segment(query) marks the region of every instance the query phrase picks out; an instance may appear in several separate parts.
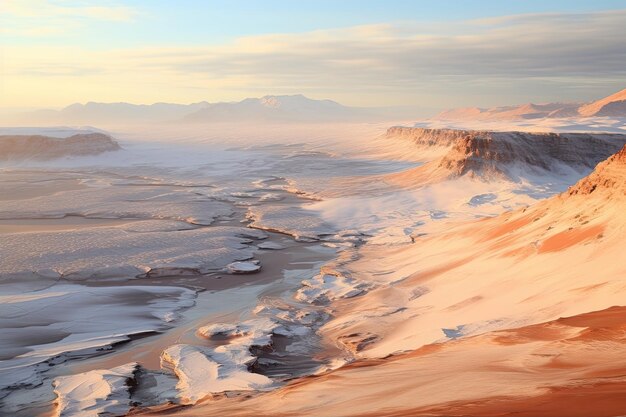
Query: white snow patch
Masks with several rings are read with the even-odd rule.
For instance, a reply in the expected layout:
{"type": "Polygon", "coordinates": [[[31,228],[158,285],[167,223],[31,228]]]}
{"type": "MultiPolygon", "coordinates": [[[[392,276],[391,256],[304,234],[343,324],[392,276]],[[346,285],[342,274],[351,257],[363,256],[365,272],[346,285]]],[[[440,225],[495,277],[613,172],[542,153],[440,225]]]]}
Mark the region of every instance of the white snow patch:
{"type": "Polygon", "coordinates": [[[0,341],[0,355],[10,358],[0,362],[0,398],[16,387],[34,386],[40,384],[51,364],[63,362],[74,357],[82,357],[98,353],[98,351],[111,349],[114,344],[129,340],[130,336],[163,330],[180,309],[193,306],[196,295],[195,291],[180,287],[146,286],[91,287],[69,284],[57,284],[42,289],[37,286],[31,291],[26,284],[3,285],[4,294],[0,296],[0,329],[4,337],[0,341]]]}
{"type": "Polygon", "coordinates": [[[186,404],[193,404],[203,398],[215,393],[230,391],[241,391],[261,389],[269,386],[273,383],[268,377],[258,374],[248,372],[247,365],[257,359],[244,351],[218,351],[190,345],[179,344],[170,347],[161,353],[162,366],[171,366],[179,379],[177,386],[181,403],[186,404]]]}
{"type": "Polygon", "coordinates": [[[249,261],[239,261],[228,264],[224,269],[230,274],[248,274],[257,272],[261,269],[261,265],[257,263],[249,261]]]}
{"type": "Polygon", "coordinates": [[[322,272],[311,279],[302,281],[303,287],[296,292],[295,298],[309,303],[323,303],[342,298],[349,298],[357,296],[363,293],[367,289],[367,285],[352,278],[337,274],[324,273],[322,272]]]}
{"type": "Polygon", "coordinates": [[[125,415],[130,410],[131,404],[130,399],[129,384],[138,368],[138,363],[130,363],[108,370],[96,370],[74,375],[57,377],[53,383],[54,391],[57,396],[55,415],[59,417],[93,417],[125,415]]]}

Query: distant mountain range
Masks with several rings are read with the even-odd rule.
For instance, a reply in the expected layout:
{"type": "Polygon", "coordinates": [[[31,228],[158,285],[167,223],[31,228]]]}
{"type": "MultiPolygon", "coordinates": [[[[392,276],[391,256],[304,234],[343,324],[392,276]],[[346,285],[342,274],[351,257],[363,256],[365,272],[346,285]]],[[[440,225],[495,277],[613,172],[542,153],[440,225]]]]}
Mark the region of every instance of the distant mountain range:
{"type": "MultiPolygon", "coordinates": [[[[226,102],[210,103],[205,101],[189,104],[156,103],[149,105],[123,103],[107,103],[89,102],[84,104],[76,103],[59,110],[38,110],[19,114],[10,118],[11,122],[30,126],[57,125],[92,125],[101,127],[130,124],[179,123],[191,124],[212,123],[327,123],[350,122],[380,122],[406,120],[415,118],[415,108],[403,107],[382,107],[374,108],[345,106],[332,100],[316,100],[299,95],[269,95],[259,98],[247,98],[238,102],[226,102]]],[[[439,121],[496,121],[598,117],[626,117],[626,88],[618,93],[590,103],[564,103],[530,104],[489,108],[461,108],[444,111],[430,120],[439,121]]]]}
{"type": "Polygon", "coordinates": [[[375,109],[348,107],[331,100],[314,100],[301,95],[290,95],[288,96],[265,96],[261,98],[250,98],[234,103],[223,103],[209,104],[203,108],[191,113],[184,118],[186,121],[201,122],[240,121],[240,120],[261,122],[265,121],[274,122],[315,122],[322,121],[326,122],[349,121],[369,121],[373,119],[381,119],[384,113],[383,109],[375,109]]]}
{"type": "Polygon", "coordinates": [[[159,103],[148,105],[141,105],[125,103],[103,103],[89,102],[85,104],[73,104],[60,110],[40,110],[22,114],[20,118],[25,123],[112,125],[113,124],[167,122],[203,123],[230,122],[312,122],[371,122],[391,120],[410,116],[406,109],[392,108],[371,108],[349,107],[330,100],[314,100],[301,95],[269,95],[259,98],[248,98],[238,102],[230,102],[210,103],[205,101],[186,105],[181,104],[159,103]]]}
{"type": "Polygon", "coordinates": [[[523,105],[488,108],[462,108],[447,110],[437,115],[434,119],[441,120],[487,120],[491,121],[502,120],[536,119],[549,118],[586,117],[626,117],[626,89],[599,100],[587,104],[575,103],[558,103],[536,104],[529,103],[523,105]]]}

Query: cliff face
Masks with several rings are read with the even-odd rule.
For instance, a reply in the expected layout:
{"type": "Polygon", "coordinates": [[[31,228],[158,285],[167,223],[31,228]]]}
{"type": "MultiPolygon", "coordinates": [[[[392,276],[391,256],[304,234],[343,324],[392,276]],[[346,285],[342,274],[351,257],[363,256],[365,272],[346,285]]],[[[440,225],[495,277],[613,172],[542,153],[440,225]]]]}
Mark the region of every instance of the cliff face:
{"type": "Polygon", "coordinates": [[[451,146],[472,133],[472,131],[467,130],[445,129],[436,129],[416,128],[399,126],[389,127],[386,133],[387,138],[408,140],[420,146],[432,146],[447,147],[451,146]]]}
{"type": "Polygon", "coordinates": [[[410,140],[418,146],[429,147],[434,146],[448,148],[448,152],[438,160],[432,161],[417,169],[428,171],[431,176],[440,177],[453,177],[466,175],[481,176],[510,176],[519,170],[526,171],[540,170],[552,171],[558,169],[559,165],[565,165],[575,169],[589,169],[619,150],[626,142],[626,135],[596,134],[587,134],[573,133],[569,134],[479,131],[441,129],[405,128],[394,127],[387,130],[387,138],[392,139],[410,140]]]}
{"type": "Polygon", "coordinates": [[[0,160],[25,159],[32,159],[45,160],[68,156],[95,155],[109,151],[113,151],[121,149],[118,143],[109,136],[101,133],[88,133],[86,134],[76,134],[67,138],[57,138],[39,135],[8,135],[0,136],[0,160]]]}

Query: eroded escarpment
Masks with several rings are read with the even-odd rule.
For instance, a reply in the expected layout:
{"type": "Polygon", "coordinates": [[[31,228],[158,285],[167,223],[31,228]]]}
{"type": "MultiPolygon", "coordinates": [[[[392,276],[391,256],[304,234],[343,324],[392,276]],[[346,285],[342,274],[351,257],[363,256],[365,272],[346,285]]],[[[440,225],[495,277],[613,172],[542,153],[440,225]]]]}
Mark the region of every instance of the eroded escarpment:
{"type": "Polygon", "coordinates": [[[438,180],[468,175],[482,178],[499,177],[516,178],[521,174],[535,174],[539,172],[559,172],[569,168],[576,171],[588,171],[600,162],[619,150],[626,142],[626,135],[612,134],[500,132],[465,130],[412,128],[408,127],[391,127],[385,136],[389,139],[410,140],[420,147],[432,147],[447,148],[447,152],[441,157],[409,171],[388,176],[392,179],[408,179],[412,176],[433,180],[438,180]]]}
{"type": "Polygon", "coordinates": [[[446,147],[451,146],[471,133],[469,130],[443,129],[436,129],[418,128],[399,126],[393,126],[388,129],[386,133],[386,137],[389,138],[409,140],[420,146],[435,146],[446,147]]]}

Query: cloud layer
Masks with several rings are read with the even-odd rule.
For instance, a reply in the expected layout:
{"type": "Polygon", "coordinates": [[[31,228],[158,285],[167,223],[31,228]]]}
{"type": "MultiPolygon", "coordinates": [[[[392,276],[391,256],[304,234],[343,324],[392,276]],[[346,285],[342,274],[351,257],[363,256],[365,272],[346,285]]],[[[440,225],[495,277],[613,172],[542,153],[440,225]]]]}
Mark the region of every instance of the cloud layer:
{"type": "MultiPolygon", "coordinates": [[[[5,98],[2,105],[58,105],[85,100],[150,102],[163,100],[189,102],[204,99],[233,99],[267,93],[303,93],[318,97],[336,98],[349,104],[364,105],[414,104],[434,108],[470,104],[491,105],[521,100],[594,97],[626,86],[626,9],[608,12],[581,14],[538,14],[424,25],[413,22],[403,22],[294,34],[277,34],[240,38],[228,44],[200,46],[148,45],[140,48],[93,50],[64,47],[4,46],[5,98]],[[503,95],[514,97],[507,101],[503,95]]],[[[88,7],[79,13],[114,19],[133,16],[131,12],[94,10],[88,7]]]]}

